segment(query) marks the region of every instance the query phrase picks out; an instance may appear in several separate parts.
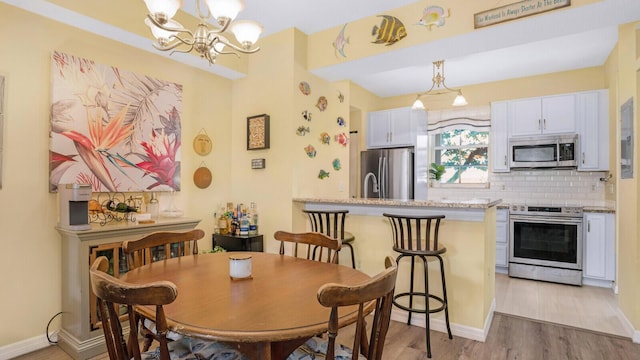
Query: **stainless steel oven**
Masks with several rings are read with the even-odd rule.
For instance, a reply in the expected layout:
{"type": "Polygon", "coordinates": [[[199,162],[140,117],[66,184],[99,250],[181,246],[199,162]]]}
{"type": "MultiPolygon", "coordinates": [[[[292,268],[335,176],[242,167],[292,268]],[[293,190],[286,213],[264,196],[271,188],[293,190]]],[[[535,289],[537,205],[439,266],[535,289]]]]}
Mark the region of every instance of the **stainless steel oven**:
{"type": "Polygon", "coordinates": [[[577,207],[510,205],[509,276],[577,285],[582,285],[582,256],[583,252],[582,225],[582,208],[577,207]]]}

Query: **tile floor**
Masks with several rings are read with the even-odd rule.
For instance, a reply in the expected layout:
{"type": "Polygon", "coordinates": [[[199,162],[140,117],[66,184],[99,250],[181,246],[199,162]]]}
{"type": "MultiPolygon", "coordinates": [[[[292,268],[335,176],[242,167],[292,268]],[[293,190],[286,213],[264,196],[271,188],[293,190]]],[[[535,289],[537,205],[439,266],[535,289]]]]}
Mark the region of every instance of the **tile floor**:
{"type": "Polygon", "coordinates": [[[626,327],[619,315],[616,297],[612,289],[589,286],[582,287],[530,280],[511,278],[504,274],[496,274],[496,288],[495,292],[496,304],[496,312],[514,315],[577,327],[631,338],[632,334],[626,327]]]}

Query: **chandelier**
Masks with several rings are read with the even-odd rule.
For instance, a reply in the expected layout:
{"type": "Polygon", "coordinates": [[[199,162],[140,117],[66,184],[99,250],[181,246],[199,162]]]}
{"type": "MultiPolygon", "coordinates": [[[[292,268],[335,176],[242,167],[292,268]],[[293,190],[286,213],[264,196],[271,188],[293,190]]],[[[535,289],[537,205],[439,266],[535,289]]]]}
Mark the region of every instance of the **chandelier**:
{"type": "Polygon", "coordinates": [[[157,50],[187,53],[194,51],[213,64],[218,54],[233,54],[238,56],[238,52],[249,54],[257,52],[260,48],[254,46],[262,31],[262,26],[255,21],[245,20],[233,21],[239,12],[244,9],[244,0],[204,0],[207,8],[206,14],[201,9],[200,0],[195,0],[199,23],[194,31],[185,28],[172,18],[182,6],[183,0],[144,0],[149,12],[144,23],[149,27],[156,40],[153,45],[157,50]],[[233,33],[239,45],[233,43],[224,35],[227,30],[233,33]],[[217,26],[210,29],[207,20],[214,17],[217,26]]]}
{"type": "Polygon", "coordinates": [[[428,95],[439,95],[453,92],[457,94],[451,106],[463,106],[468,104],[460,89],[452,89],[446,86],[444,74],[444,60],[439,60],[434,62],[433,63],[433,71],[432,86],[427,92],[418,94],[415,101],[412,106],[412,109],[417,110],[417,109],[424,110],[425,108],[424,103],[419,99],[422,97],[428,95]]]}

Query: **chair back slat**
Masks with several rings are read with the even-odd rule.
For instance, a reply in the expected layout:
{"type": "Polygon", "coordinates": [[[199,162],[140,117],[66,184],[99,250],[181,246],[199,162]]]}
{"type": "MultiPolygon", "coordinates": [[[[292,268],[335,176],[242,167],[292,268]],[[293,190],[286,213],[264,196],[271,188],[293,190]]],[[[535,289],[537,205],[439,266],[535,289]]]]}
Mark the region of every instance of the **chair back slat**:
{"type": "Polygon", "coordinates": [[[348,210],[322,211],[323,210],[303,210],[307,215],[310,221],[311,232],[318,232],[326,234],[328,236],[335,238],[345,239],[345,232],[344,228],[345,224],[346,216],[349,212],[348,210]]]}
{"type": "Polygon", "coordinates": [[[439,252],[442,248],[438,242],[439,236],[439,229],[441,221],[446,216],[442,215],[428,215],[423,216],[411,215],[399,215],[384,213],[383,216],[387,217],[391,225],[394,244],[394,250],[402,252],[417,253],[415,254],[439,252]]]}
{"type": "Polygon", "coordinates": [[[292,233],[282,231],[278,231],[273,235],[276,240],[281,241],[279,254],[284,255],[285,251],[284,243],[289,242],[293,243],[293,248],[292,255],[299,258],[299,248],[306,244],[306,258],[312,260],[321,261],[338,264],[339,260],[339,253],[342,244],[341,240],[332,238],[320,232],[292,233]]]}
{"type": "MultiPolygon", "coordinates": [[[[345,306],[358,305],[358,316],[353,345],[353,352],[358,352],[369,360],[381,360],[385,341],[390,321],[393,298],[397,273],[397,263],[390,257],[386,257],[385,262],[385,270],[369,280],[359,285],[353,286],[338,284],[324,284],[318,291],[318,300],[320,304],[331,309],[328,327],[328,343],[326,360],[335,360],[335,346],[338,329],[339,308],[345,306]],[[367,325],[365,319],[365,308],[374,302],[373,319],[370,336],[367,336],[367,325]]],[[[352,359],[358,359],[357,355],[353,354],[352,359]]]]}

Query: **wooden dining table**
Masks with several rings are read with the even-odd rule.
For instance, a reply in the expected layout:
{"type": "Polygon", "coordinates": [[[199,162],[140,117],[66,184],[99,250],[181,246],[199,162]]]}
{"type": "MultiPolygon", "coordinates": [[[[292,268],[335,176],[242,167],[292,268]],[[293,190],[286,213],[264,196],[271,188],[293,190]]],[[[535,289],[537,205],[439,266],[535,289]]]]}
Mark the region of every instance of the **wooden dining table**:
{"type": "MultiPolygon", "coordinates": [[[[164,307],[169,329],[184,335],[229,343],[251,359],[286,359],[289,354],[311,337],[327,331],[330,309],[318,304],[317,291],[323,284],[332,283],[355,285],[370,279],[368,275],[353,268],[283,255],[257,252],[247,253],[234,252],[203,254],[174,258],[149,264],[125,273],[120,277],[124,281],[139,284],[163,280],[169,281],[177,285],[178,295],[174,302],[164,307]],[[229,255],[250,255],[252,262],[251,278],[240,280],[229,278],[229,255]]],[[[355,322],[357,317],[357,306],[340,308],[339,326],[343,327],[355,322]]],[[[155,306],[138,306],[135,311],[150,319],[155,319],[155,306]]]]}

